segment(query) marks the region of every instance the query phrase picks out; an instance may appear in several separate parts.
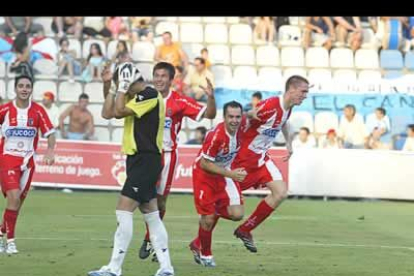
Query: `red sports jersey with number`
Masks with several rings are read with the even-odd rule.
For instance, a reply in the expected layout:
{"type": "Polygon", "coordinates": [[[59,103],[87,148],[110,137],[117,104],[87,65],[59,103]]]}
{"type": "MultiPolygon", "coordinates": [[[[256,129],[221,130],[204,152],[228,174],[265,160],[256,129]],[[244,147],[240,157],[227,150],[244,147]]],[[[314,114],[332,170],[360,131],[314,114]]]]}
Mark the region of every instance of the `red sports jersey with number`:
{"type": "Polygon", "coordinates": [[[0,161],[1,169],[14,168],[12,169],[20,168],[22,171],[28,168],[32,168],[34,164],[33,156],[37,148],[39,136],[39,129],[45,137],[54,132],[53,126],[44,108],[35,102],[30,102],[28,108],[22,109],[17,107],[15,101],[13,101],[0,106],[0,121],[2,136],[0,144],[0,161]]]}
{"type": "Polygon", "coordinates": [[[233,136],[228,133],[225,128],[225,124],[223,122],[207,133],[207,134],[193,168],[193,182],[195,206],[199,214],[204,215],[213,214],[218,206],[223,206],[238,205],[242,204],[241,190],[238,184],[231,179],[219,175],[211,174],[201,168],[200,163],[201,158],[204,158],[216,164],[216,165],[230,170],[231,164],[240,147],[241,132],[240,130],[233,136]]]}
{"type": "Polygon", "coordinates": [[[237,131],[234,136],[230,135],[226,130],[224,122],[218,124],[215,128],[211,130],[207,133],[201,149],[196,160],[196,167],[201,169],[200,164],[201,157],[213,162],[218,166],[230,169],[231,164],[240,148],[241,135],[241,131],[237,131]]]}
{"type": "Polygon", "coordinates": [[[257,116],[259,120],[252,119],[248,121],[243,130],[243,135],[240,150],[234,161],[234,166],[245,168],[247,170],[263,166],[269,158],[267,153],[269,149],[273,144],[275,138],[281,130],[282,126],[286,123],[291,113],[291,109],[287,110],[283,108],[282,98],[278,97],[272,97],[262,101],[257,105],[257,116]]]}
{"type": "Polygon", "coordinates": [[[163,150],[166,152],[174,151],[177,147],[178,139],[178,134],[181,129],[183,117],[188,117],[192,119],[197,121],[201,120],[206,108],[206,107],[198,103],[193,99],[189,97],[180,94],[174,91],[170,91],[169,95],[164,99],[165,107],[165,124],[163,140],[163,150]]]}

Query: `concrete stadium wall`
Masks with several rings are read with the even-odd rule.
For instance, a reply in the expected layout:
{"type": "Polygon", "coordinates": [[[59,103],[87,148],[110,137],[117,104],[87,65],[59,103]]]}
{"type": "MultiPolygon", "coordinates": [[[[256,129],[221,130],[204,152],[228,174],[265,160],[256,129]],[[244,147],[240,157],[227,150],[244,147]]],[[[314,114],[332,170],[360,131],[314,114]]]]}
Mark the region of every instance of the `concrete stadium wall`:
{"type": "Polygon", "coordinates": [[[387,199],[414,200],[414,152],[362,150],[358,150],[300,149],[295,151],[289,163],[289,190],[292,195],[342,197],[373,198],[387,199]]]}

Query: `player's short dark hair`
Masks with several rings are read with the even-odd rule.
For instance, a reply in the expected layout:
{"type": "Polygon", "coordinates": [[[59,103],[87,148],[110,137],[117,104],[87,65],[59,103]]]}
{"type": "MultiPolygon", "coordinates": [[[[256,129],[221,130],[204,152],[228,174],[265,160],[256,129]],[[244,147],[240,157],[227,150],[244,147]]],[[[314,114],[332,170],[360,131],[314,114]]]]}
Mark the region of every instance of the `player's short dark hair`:
{"type": "Polygon", "coordinates": [[[196,128],[196,131],[200,131],[200,133],[204,136],[205,136],[207,131],[206,127],[202,126],[200,126],[196,128]]]}
{"type": "Polygon", "coordinates": [[[165,62],[160,62],[156,64],[153,69],[153,75],[155,75],[155,72],[158,70],[165,69],[168,73],[171,81],[172,79],[173,81],[175,74],[175,68],[171,63],[165,62]]]}
{"type": "Polygon", "coordinates": [[[206,62],[204,58],[200,57],[197,57],[194,59],[200,61],[201,64],[205,65],[206,62]]]}
{"type": "Polygon", "coordinates": [[[256,98],[260,100],[262,100],[262,93],[258,91],[254,93],[253,93],[252,97],[256,98]]]}
{"type": "Polygon", "coordinates": [[[413,133],[414,131],[414,124],[410,124],[406,127],[409,128],[413,133]]]}
{"type": "Polygon", "coordinates": [[[300,83],[304,83],[309,84],[308,80],[305,78],[301,76],[297,75],[292,75],[294,76],[289,77],[287,81],[286,80],[285,91],[286,91],[292,86],[297,87],[300,83]]]}
{"type": "Polygon", "coordinates": [[[302,130],[306,132],[308,136],[310,133],[310,131],[308,127],[301,127],[300,130],[302,130]]]}
{"type": "Polygon", "coordinates": [[[206,48],[202,48],[204,49],[201,49],[200,53],[207,52],[208,54],[208,49],[206,48]]]}
{"type": "Polygon", "coordinates": [[[85,99],[89,100],[89,95],[85,93],[81,93],[78,98],[78,100],[85,99]]]}
{"type": "Polygon", "coordinates": [[[227,110],[229,107],[236,108],[240,108],[241,111],[243,111],[243,107],[242,106],[239,102],[235,101],[231,101],[224,104],[223,109],[223,116],[225,117],[226,113],[227,115],[227,110]]]}
{"type": "Polygon", "coordinates": [[[164,32],[162,35],[168,34],[171,38],[172,37],[172,33],[168,31],[164,32]]]}
{"type": "Polygon", "coordinates": [[[381,113],[381,114],[385,116],[386,114],[386,110],[384,108],[380,107],[375,109],[381,113]]]}
{"type": "Polygon", "coordinates": [[[30,76],[25,74],[20,74],[22,75],[17,75],[15,78],[15,89],[17,86],[18,82],[22,79],[28,79],[31,83],[33,87],[33,80],[30,76]]]}

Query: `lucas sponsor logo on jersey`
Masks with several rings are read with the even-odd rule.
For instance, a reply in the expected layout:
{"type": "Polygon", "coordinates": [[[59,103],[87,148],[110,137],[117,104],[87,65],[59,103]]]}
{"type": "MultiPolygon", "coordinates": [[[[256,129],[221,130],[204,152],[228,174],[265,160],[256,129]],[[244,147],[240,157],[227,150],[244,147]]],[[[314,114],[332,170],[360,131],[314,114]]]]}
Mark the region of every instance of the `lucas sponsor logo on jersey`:
{"type": "Polygon", "coordinates": [[[32,138],[36,136],[37,132],[35,129],[21,128],[14,128],[6,130],[5,135],[7,137],[15,137],[32,138]]]}
{"type": "Polygon", "coordinates": [[[271,128],[263,130],[262,134],[266,136],[268,136],[274,138],[276,137],[279,131],[279,129],[275,128],[271,128]]]}
{"type": "Polygon", "coordinates": [[[172,119],[170,118],[165,118],[165,122],[164,127],[166,129],[170,129],[172,125],[172,119]]]}
{"type": "Polygon", "coordinates": [[[234,157],[237,153],[238,152],[233,152],[231,153],[230,153],[226,155],[220,155],[216,156],[215,161],[218,162],[222,163],[227,162],[233,159],[234,157]]]}

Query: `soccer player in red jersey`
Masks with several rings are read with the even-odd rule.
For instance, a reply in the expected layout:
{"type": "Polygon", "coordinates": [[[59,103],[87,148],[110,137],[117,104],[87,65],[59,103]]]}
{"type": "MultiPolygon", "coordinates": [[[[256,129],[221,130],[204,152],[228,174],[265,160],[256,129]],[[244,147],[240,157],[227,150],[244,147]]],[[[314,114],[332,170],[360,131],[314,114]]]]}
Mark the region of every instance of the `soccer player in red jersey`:
{"type": "Polygon", "coordinates": [[[54,164],[55,131],[51,122],[46,112],[42,106],[36,103],[31,101],[33,82],[29,76],[20,75],[15,78],[15,87],[16,99],[10,102],[0,106],[0,121],[2,136],[0,143],[0,170],[1,188],[7,202],[3,217],[3,221],[0,228],[0,252],[5,252],[8,254],[18,254],[15,242],[15,230],[17,218],[20,210],[30,188],[33,174],[35,170],[35,163],[33,157],[37,148],[39,137],[39,129],[45,138],[47,136],[48,146],[47,151],[44,157],[45,163],[49,165],[54,164]],[[8,236],[6,245],[3,240],[4,236],[8,236]]]}
{"type": "Polygon", "coordinates": [[[248,121],[244,130],[240,150],[232,164],[233,168],[238,168],[242,167],[246,169],[247,175],[244,181],[240,182],[240,187],[242,191],[251,188],[258,188],[264,186],[270,190],[270,194],[261,201],[250,217],[235,230],[234,234],[237,238],[241,239],[247,249],[252,252],[257,252],[251,232],[267,218],[282,202],[287,196],[288,191],[286,184],[282,179],[282,175],[269,156],[268,151],[278,133],[282,131],[285,138],[288,151],[288,155],[282,159],[286,162],[290,157],[292,153],[291,138],[287,121],[291,113],[294,106],[301,104],[306,97],[309,89],[309,83],[305,78],[297,75],[290,77],[286,82],[284,95],[269,98],[260,102],[255,109],[249,111],[247,115],[248,121]]]}
{"type": "Polygon", "coordinates": [[[224,116],[224,122],[219,123],[215,128],[208,132],[204,141],[193,168],[193,178],[194,198],[196,209],[200,217],[198,236],[190,245],[190,248],[193,252],[195,261],[200,264],[207,267],[216,267],[211,248],[212,238],[212,231],[219,217],[236,221],[243,219],[244,209],[242,202],[241,191],[236,181],[243,181],[246,176],[246,171],[242,168],[230,169],[232,162],[240,147],[241,140],[241,131],[239,130],[242,120],[242,107],[240,103],[233,101],[225,104],[223,108],[224,116]]]}

